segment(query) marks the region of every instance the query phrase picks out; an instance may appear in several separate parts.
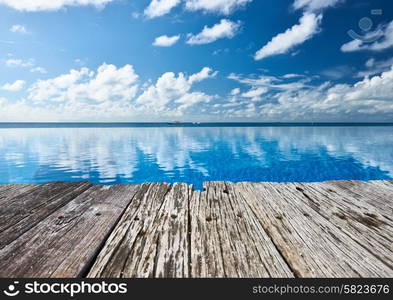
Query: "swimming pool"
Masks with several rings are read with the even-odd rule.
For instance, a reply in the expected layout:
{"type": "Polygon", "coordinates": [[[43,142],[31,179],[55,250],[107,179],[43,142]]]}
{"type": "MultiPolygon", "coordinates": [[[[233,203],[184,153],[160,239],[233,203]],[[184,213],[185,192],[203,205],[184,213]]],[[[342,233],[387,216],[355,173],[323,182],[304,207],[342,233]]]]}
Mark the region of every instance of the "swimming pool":
{"type": "Polygon", "coordinates": [[[43,183],[51,181],[73,181],[88,180],[95,183],[108,184],[154,182],[184,182],[193,184],[200,189],[203,181],[223,180],[236,182],[243,181],[274,181],[278,182],[299,181],[318,181],[342,179],[372,180],[393,178],[393,127],[389,126],[257,126],[228,127],[188,126],[183,127],[169,126],[79,127],[75,126],[69,127],[52,125],[45,128],[30,128],[2,126],[0,130],[0,183],[43,183]]]}

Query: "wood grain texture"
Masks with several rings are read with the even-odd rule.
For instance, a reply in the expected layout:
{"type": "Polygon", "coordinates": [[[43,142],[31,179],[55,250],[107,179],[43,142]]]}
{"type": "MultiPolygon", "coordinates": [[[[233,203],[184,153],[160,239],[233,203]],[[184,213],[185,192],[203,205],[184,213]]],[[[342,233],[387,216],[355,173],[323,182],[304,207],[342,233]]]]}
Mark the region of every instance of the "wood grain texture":
{"type": "Polygon", "coordinates": [[[231,183],[215,182],[204,183],[205,192],[195,192],[190,203],[191,229],[191,255],[192,277],[228,277],[232,278],[239,277],[293,277],[293,274],[281,255],[246,202],[242,201],[231,183]]]}
{"type": "Polygon", "coordinates": [[[349,195],[358,202],[363,202],[368,204],[374,208],[379,210],[383,214],[390,218],[393,214],[393,188],[390,187],[389,181],[372,181],[368,182],[358,181],[332,181],[328,182],[324,182],[323,184],[335,190],[342,195],[349,195]]]}
{"type": "Polygon", "coordinates": [[[339,227],[334,225],[320,213],[321,207],[319,201],[310,197],[305,200],[302,191],[295,192],[290,189],[284,189],[285,185],[278,183],[239,183],[235,187],[250,206],[263,224],[264,229],[268,232],[273,241],[298,277],[389,277],[393,276],[393,270],[365,248],[361,246],[339,227]]]}
{"type": "Polygon", "coordinates": [[[171,187],[164,183],[143,184],[141,189],[108,240],[96,261],[88,276],[95,277],[189,277],[188,213],[188,201],[192,188],[185,184],[175,184],[171,187]]]}
{"type": "Polygon", "coordinates": [[[303,203],[308,204],[312,201],[316,205],[309,205],[312,208],[339,230],[343,232],[349,238],[358,244],[358,246],[365,249],[382,262],[393,268],[393,222],[385,218],[376,210],[373,207],[362,201],[358,201],[346,195],[341,195],[322,183],[289,183],[280,185],[281,189],[297,195],[299,200],[303,201],[303,203]]]}
{"type": "Polygon", "coordinates": [[[89,273],[87,277],[117,277],[154,277],[156,274],[156,262],[158,257],[160,242],[158,238],[158,230],[165,220],[170,217],[171,212],[166,210],[167,205],[164,205],[166,196],[170,189],[170,185],[163,183],[142,184],[138,192],[116,227],[110,236],[89,273]]]}
{"type": "Polygon", "coordinates": [[[96,186],[92,187],[44,219],[24,234],[0,250],[0,277],[77,277],[83,274],[107,237],[136,192],[139,187],[133,185],[96,186]]]}
{"type": "Polygon", "coordinates": [[[156,184],[144,185],[109,238],[89,273],[88,277],[244,277],[293,277],[292,272],[245,202],[239,202],[234,194],[230,196],[233,191],[232,187],[226,187],[225,183],[206,183],[207,192],[192,191],[190,186],[183,184],[175,184],[171,187],[164,184],[156,184]]]}
{"type": "Polygon", "coordinates": [[[22,194],[30,192],[32,189],[40,187],[38,186],[40,185],[20,184],[2,184],[4,185],[0,185],[0,206],[7,203],[9,200],[22,194]]]}
{"type": "Polygon", "coordinates": [[[0,249],[1,249],[23,234],[42,220],[89,188],[92,184],[88,182],[76,182],[74,183],[54,182],[39,186],[27,192],[18,195],[14,197],[10,197],[5,201],[1,203],[0,210],[0,249]]]}
{"type": "Polygon", "coordinates": [[[194,191],[192,186],[186,184],[148,183],[137,185],[92,186],[88,183],[51,183],[43,185],[0,185],[0,277],[78,277],[85,276],[94,278],[147,277],[209,278],[214,277],[393,277],[393,181],[331,181],[319,183],[246,183],[210,182],[204,183],[204,191],[194,191]]]}

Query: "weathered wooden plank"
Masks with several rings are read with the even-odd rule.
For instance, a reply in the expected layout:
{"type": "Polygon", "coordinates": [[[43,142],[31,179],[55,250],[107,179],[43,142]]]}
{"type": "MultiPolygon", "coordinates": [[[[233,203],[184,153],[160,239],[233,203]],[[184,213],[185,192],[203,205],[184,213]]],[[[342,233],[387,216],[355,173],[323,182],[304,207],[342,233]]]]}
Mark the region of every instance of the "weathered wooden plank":
{"type": "Polygon", "coordinates": [[[0,206],[6,204],[11,199],[18,196],[31,191],[32,189],[40,187],[38,185],[24,184],[3,184],[1,185],[0,186],[0,206]]]}
{"type": "Polygon", "coordinates": [[[367,203],[374,208],[379,210],[381,214],[383,214],[389,218],[393,215],[393,189],[389,187],[388,182],[382,183],[378,181],[372,181],[368,182],[360,181],[330,181],[322,183],[329,187],[333,190],[342,195],[346,194],[353,197],[359,201],[367,203]]]}
{"type": "Polygon", "coordinates": [[[279,187],[289,193],[298,194],[297,199],[302,200],[304,204],[308,205],[350,238],[371,253],[381,261],[393,269],[393,223],[384,217],[371,206],[362,201],[358,201],[345,194],[339,194],[335,192],[323,183],[282,183],[279,187]]]}
{"type": "Polygon", "coordinates": [[[187,241],[188,205],[188,199],[191,187],[184,184],[175,184],[172,188],[166,183],[153,183],[151,184],[143,184],[140,190],[106,243],[89,273],[87,277],[188,277],[188,248],[187,241]]]}
{"type": "Polygon", "coordinates": [[[356,188],[351,188],[352,192],[342,188],[347,185],[345,181],[341,181],[339,186],[338,182],[304,183],[300,184],[310,188],[310,192],[318,190],[315,197],[329,198],[327,201],[338,204],[342,208],[344,207],[353,213],[355,218],[357,217],[358,221],[375,230],[383,231],[391,236],[393,235],[393,220],[390,211],[390,207],[393,203],[393,184],[391,189],[381,181],[381,187],[375,182],[367,182],[365,185],[360,182],[358,183],[350,180],[349,185],[353,186],[355,183],[356,188]],[[379,201],[371,201],[374,199],[379,201]]]}
{"type": "Polygon", "coordinates": [[[158,241],[158,248],[156,252],[154,277],[165,278],[180,278],[189,277],[190,264],[189,259],[189,234],[188,230],[189,216],[189,199],[192,192],[192,186],[185,184],[175,183],[167,194],[163,204],[158,213],[157,225],[153,240],[158,241]]]}
{"type": "Polygon", "coordinates": [[[138,186],[132,185],[115,185],[113,186],[95,186],[89,189],[44,219],[29,231],[0,250],[0,277],[77,277],[82,275],[99,250],[103,242],[109,234],[137,191],[138,186]]]}
{"type": "Polygon", "coordinates": [[[314,209],[309,206],[318,205],[311,202],[307,205],[300,199],[298,194],[291,193],[282,189],[280,183],[241,183],[234,185],[239,194],[249,205],[262,223],[264,228],[269,234],[275,244],[297,276],[302,277],[389,277],[393,275],[393,270],[376,258],[368,251],[355,242],[330,222],[323,217],[314,209]]]}
{"type": "Polygon", "coordinates": [[[0,206],[0,250],[2,248],[20,236],[56,210],[64,205],[89,188],[92,184],[88,182],[77,182],[73,183],[55,182],[43,185],[9,199],[0,206]]]}
{"type": "Polygon", "coordinates": [[[138,186],[92,186],[88,183],[53,183],[41,186],[25,185],[0,185],[0,277],[75,277],[87,274],[91,277],[293,277],[393,277],[393,217],[393,183],[389,181],[358,182],[354,181],[336,181],[320,183],[238,183],[209,182],[205,184],[205,192],[193,191],[191,186],[184,184],[149,183],[138,186]]]}
{"type": "Polygon", "coordinates": [[[252,211],[244,201],[240,201],[231,183],[215,182],[204,183],[205,191],[201,193],[195,191],[190,203],[191,229],[191,277],[293,277],[293,274],[269,237],[264,230],[252,211]]]}

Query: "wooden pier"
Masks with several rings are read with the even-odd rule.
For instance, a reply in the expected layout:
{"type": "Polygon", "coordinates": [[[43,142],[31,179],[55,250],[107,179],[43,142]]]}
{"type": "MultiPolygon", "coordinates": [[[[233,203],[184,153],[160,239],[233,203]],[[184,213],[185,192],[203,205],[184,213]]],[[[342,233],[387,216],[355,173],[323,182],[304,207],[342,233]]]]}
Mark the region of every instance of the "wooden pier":
{"type": "Polygon", "coordinates": [[[139,185],[124,185],[102,186],[87,182],[69,183],[57,182],[40,185],[0,185],[0,277],[93,277],[98,278],[117,277],[232,277],[393,277],[393,181],[332,181],[320,183],[246,183],[208,182],[204,184],[204,191],[196,191],[188,184],[147,183],[139,185]]]}

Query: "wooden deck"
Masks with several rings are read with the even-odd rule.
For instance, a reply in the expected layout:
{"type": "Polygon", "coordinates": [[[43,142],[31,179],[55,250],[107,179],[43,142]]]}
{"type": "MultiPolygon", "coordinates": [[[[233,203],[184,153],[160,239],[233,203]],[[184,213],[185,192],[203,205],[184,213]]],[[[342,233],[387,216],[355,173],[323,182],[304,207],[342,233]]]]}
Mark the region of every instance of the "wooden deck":
{"type": "Polygon", "coordinates": [[[235,277],[393,277],[393,181],[333,181],[320,183],[246,183],[208,182],[204,184],[204,191],[194,191],[192,186],[184,184],[148,183],[140,185],[121,185],[107,186],[93,185],[87,182],[71,183],[50,183],[43,185],[0,185],[0,277],[235,277]]]}

